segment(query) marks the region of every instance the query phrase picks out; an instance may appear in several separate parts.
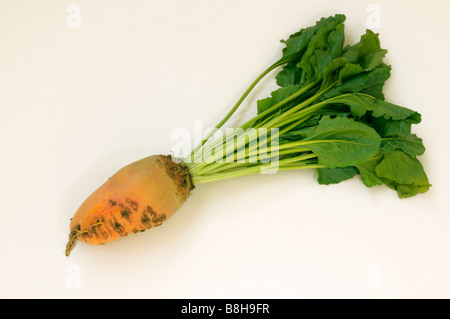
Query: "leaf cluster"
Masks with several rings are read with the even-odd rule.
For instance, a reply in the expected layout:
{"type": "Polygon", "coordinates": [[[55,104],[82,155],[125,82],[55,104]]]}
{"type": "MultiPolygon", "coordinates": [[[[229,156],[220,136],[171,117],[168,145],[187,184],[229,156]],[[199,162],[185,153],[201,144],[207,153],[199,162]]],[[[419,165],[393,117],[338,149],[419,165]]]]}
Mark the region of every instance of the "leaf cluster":
{"type": "Polygon", "coordinates": [[[419,158],[425,151],[422,139],[412,133],[412,125],[421,123],[421,115],[414,110],[388,102],[383,93],[383,88],[391,73],[391,66],[383,61],[388,51],[380,46],[379,35],[367,29],[357,44],[345,45],[344,23],[346,19],[345,15],[339,14],[318,20],[315,25],[300,30],[281,41],[284,45],[280,59],[273,64],[253,82],[226,117],[215,128],[219,129],[234,112],[261,78],[273,70],[278,69],[276,80],[279,87],[266,98],[257,101],[257,115],[230,134],[205,146],[206,138],[192,153],[192,157],[203,156],[205,150],[209,154],[204,162],[188,165],[195,183],[200,183],[257,173],[267,160],[277,160],[280,169],[287,170],[310,168],[318,170],[318,183],[323,184],[335,184],[359,175],[365,186],[385,185],[395,190],[401,198],[408,197],[425,192],[431,187],[419,158]],[[263,138],[254,134],[249,137],[238,131],[260,128],[279,131],[277,135],[263,138]],[[237,144],[231,150],[224,148],[223,144],[236,138],[237,144]],[[279,150],[275,154],[262,159],[257,151],[263,149],[263,154],[273,154],[273,146],[279,150]],[[225,163],[224,158],[236,158],[239,163],[225,163]],[[215,146],[221,151],[212,152],[215,146]]]}
{"type": "Polygon", "coordinates": [[[397,191],[400,197],[409,197],[429,190],[430,184],[418,157],[426,151],[421,139],[411,132],[412,125],[420,123],[421,115],[416,111],[385,101],[383,88],[391,72],[391,67],[383,62],[388,50],[381,49],[379,35],[367,29],[357,44],[344,46],[344,27],[345,15],[337,15],[319,20],[316,25],[293,34],[286,40],[282,40],[285,46],[281,60],[288,61],[275,77],[280,88],[271,93],[270,97],[257,101],[258,114],[255,126],[279,127],[281,131],[280,140],[282,149],[298,149],[298,153],[290,152],[288,156],[297,156],[311,151],[317,156],[319,184],[335,184],[358,175],[367,187],[383,184],[397,191]]]}

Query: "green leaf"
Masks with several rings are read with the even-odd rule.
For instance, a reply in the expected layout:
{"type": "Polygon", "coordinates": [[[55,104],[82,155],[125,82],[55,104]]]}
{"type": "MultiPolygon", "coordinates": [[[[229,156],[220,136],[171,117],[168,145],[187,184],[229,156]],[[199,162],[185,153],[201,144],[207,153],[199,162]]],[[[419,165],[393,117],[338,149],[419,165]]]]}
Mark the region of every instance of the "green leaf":
{"type": "Polygon", "coordinates": [[[284,66],[283,69],[277,74],[276,78],[276,82],[280,87],[284,87],[292,85],[295,85],[300,83],[301,75],[301,69],[300,69],[296,66],[297,62],[291,62],[284,66]]]}
{"type": "Polygon", "coordinates": [[[334,97],[328,100],[332,105],[334,103],[347,105],[354,116],[366,122],[374,128],[379,133],[381,137],[405,137],[410,134],[412,124],[417,124],[421,122],[421,115],[417,112],[407,108],[403,107],[378,99],[366,94],[356,93],[350,93],[334,97]]]}
{"type": "MultiPolygon", "coordinates": [[[[362,74],[360,79],[363,79],[364,81],[363,87],[360,88],[358,93],[364,93],[372,96],[381,100],[384,100],[383,88],[386,81],[389,79],[390,75],[391,67],[382,63],[380,66],[369,72],[369,75],[365,78],[362,74]]],[[[353,92],[356,93],[358,92],[353,92]]]]}
{"type": "Polygon", "coordinates": [[[302,70],[296,66],[301,59],[303,55],[308,48],[312,37],[318,32],[323,29],[332,30],[339,24],[343,23],[346,19],[345,15],[339,14],[327,18],[323,18],[315,23],[316,25],[301,30],[289,36],[288,40],[281,40],[281,42],[285,44],[285,48],[283,48],[283,54],[279,62],[283,62],[287,63],[277,75],[276,78],[277,84],[282,87],[299,84],[301,79],[302,70]]]}
{"type": "Polygon", "coordinates": [[[309,133],[302,142],[301,147],[308,149],[315,153],[318,157],[318,164],[331,168],[353,166],[367,161],[378,153],[381,141],[381,139],[374,129],[362,123],[357,122],[353,119],[341,117],[332,118],[329,116],[324,116],[314,130],[309,133]]]}
{"type": "Polygon", "coordinates": [[[323,79],[324,72],[328,65],[336,59],[340,57],[343,51],[343,44],[345,39],[344,30],[344,26],[341,22],[341,24],[327,26],[321,29],[312,37],[308,47],[297,66],[302,69],[300,84],[318,83],[323,79]]]}
{"type": "Polygon", "coordinates": [[[263,112],[271,107],[284,100],[295,93],[299,91],[301,87],[301,85],[288,85],[290,86],[283,87],[272,92],[270,97],[260,100],[257,101],[257,108],[258,114],[263,112]]]}
{"type": "Polygon", "coordinates": [[[321,18],[315,25],[299,31],[289,36],[288,40],[281,40],[281,42],[285,44],[285,48],[283,48],[281,61],[287,62],[294,61],[301,58],[302,55],[307,49],[312,37],[318,32],[324,30],[332,30],[339,24],[343,23],[346,19],[345,15],[341,14],[337,14],[326,18],[321,18]]]}
{"type": "Polygon", "coordinates": [[[349,93],[364,93],[382,100],[384,99],[384,95],[382,91],[384,84],[390,76],[390,66],[381,63],[378,67],[368,72],[357,73],[360,69],[355,66],[347,66],[342,70],[341,83],[337,84],[334,88],[325,94],[321,99],[324,100],[344,94],[349,93]]]}
{"type": "Polygon", "coordinates": [[[296,141],[298,141],[302,140],[313,132],[316,128],[318,121],[315,123],[316,125],[304,127],[295,131],[291,131],[282,135],[281,135],[279,140],[280,144],[296,141]]]}
{"type": "Polygon", "coordinates": [[[316,128],[322,115],[314,115],[309,118],[303,122],[301,123],[295,128],[293,130],[283,134],[279,137],[279,140],[280,144],[296,141],[298,141],[302,140],[309,135],[313,134],[312,133],[316,128]]]}
{"type": "Polygon", "coordinates": [[[416,113],[415,115],[408,118],[404,120],[393,120],[389,119],[387,120],[383,118],[375,118],[371,120],[372,125],[376,130],[383,138],[392,137],[404,137],[408,136],[411,132],[411,128],[412,124],[418,124],[421,120],[420,114],[416,113]]]}
{"type": "Polygon", "coordinates": [[[413,196],[417,194],[426,192],[431,186],[422,165],[419,160],[408,155],[401,151],[394,151],[384,155],[383,159],[375,169],[376,175],[389,181],[385,184],[396,190],[401,198],[413,196]]]}
{"type": "Polygon", "coordinates": [[[431,186],[430,184],[423,185],[419,186],[403,184],[399,184],[392,182],[393,183],[388,183],[387,186],[397,191],[398,194],[400,198],[406,198],[414,196],[418,194],[427,192],[431,186]]]}
{"type": "Polygon", "coordinates": [[[361,36],[360,42],[350,47],[346,48],[343,57],[347,59],[351,63],[359,64],[363,70],[368,71],[372,70],[382,63],[382,61],[386,54],[388,50],[381,49],[378,34],[376,34],[370,30],[366,30],[365,34],[361,36]]]}
{"type": "Polygon", "coordinates": [[[423,144],[422,139],[418,137],[414,134],[411,134],[405,137],[399,137],[383,138],[382,141],[380,151],[382,154],[386,154],[392,152],[396,150],[400,150],[412,157],[415,157],[421,155],[425,152],[425,148],[423,144]]]}
{"type": "Polygon", "coordinates": [[[367,29],[366,34],[361,37],[360,42],[352,46],[345,48],[341,58],[347,60],[348,63],[341,70],[339,77],[338,85],[332,90],[325,95],[323,99],[327,99],[341,94],[350,93],[365,93],[381,99],[385,99],[382,90],[385,82],[390,76],[390,67],[381,63],[388,50],[380,49],[380,43],[378,35],[367,29]]]}
{"type": "Polygon", "coordinates": [[[403,107],[378,99],[366,94],[356,93],[349,94],[351,93],[331,98],[329,103],[341,103],[349,106],[352,113],[355,117],[361,118],[369,111],[370,115],[377,118],[382,117],[385,119],[400,120],[404,120],[409,119],[413,120],[413,123],[420,123],[420,114],[410,109],[403,107]]]}
{"type": "Polygon", "coordinates": [[[364,71],[362,67],[360,65],[351,63],[347,63],[341,70],[339,74],[339,79],[338,83],[340,84],[344,82],[346,80],[350,78],[363,72],[364,71]]]}
{"type": "Polygon", "coordinates": [[[365,186],[370,187],[377,185],[381,185],[385,183],[385,180],[382,179],[377,175],[375,170],[376,168],[383,158],[383,156],[377,156],[364,163],[356,165],[356,167],[359,172],[361,176],[361,179],[365,186]]]}
{"type": "Polygon", "coordinates": [[[327,185],[332,184],[336,184],[340,182],[351,178],[359,173],[357,169],[352,166],[347,167],[329,168],[321,168],[317,169],[318,173],[318,180],[319,184],[327,185]]]}
{"type": "Polygon", "coordinates": [[[319,92],[324,92],[328,90],[341,80],[341,76],[347,76],[355,71],[355,67],[348,67],[348,61],[344,58],[341,57],[334,60],[325,67],[322,78],[322,83],[320,87],[319,92]]]}
{"type": "MultiPolygon", "coordinates": [[[[344,47],[344,15],[335,15],[318,21],[315,25],[290,35],[288,39],[280,41],[284,44],[281,58],[257,78],[234,107],[233,111],[264,76],[277,68],[282,67],[275,80],[280,88],[272,92],[270,96],[257,102],[258,115],[240,127],[244,128],[255,127],[278,128],[281,135],[276,144],[280,146],[283,169],[318,168],[318,182],[325,185],[338,183],[360,174],[363,185],[370,187],[383,184],[396,190],[400,197],[408,197],[427,191],[431,186],[418,157],[426,151],[421,139],[411,133],[411,125],[420,123],[421,115],[413,110],[384,101],[383,88],[391,73],[391,67],[382,62],[388,51],[381,48],[378,34],[368,30],[361,37],[358,43],[344,47]]],[[[222,163],[201,164],[192,168],[194,181],[204,182],[251,174],[259,171],[261,163],[229,165],[222,163]]],[[[243,150],[253,142],[258,143],[255,137],[252,141],[241,138],[230,154],[243,150]]],[[[219,141],[225,142],[235,138],[227,135],[219,141]]],[[[228,114],[218,126],[228,120],[228,114]]]]}

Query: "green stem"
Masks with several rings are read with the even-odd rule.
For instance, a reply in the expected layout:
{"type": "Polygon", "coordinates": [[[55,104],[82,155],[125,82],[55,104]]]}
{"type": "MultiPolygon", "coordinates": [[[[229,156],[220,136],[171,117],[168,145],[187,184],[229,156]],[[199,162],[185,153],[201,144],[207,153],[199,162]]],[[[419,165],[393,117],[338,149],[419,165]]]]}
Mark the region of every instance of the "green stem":
{"type": "MultiPolygon", "coordinates": [[[[256,152],[245,157],[237,159],[237,161],[233,163],[213,163],[209,165],[200,172],[202,173],[195,176],[202,176],[214,174],[225,171],[230,170],[234,170],[251,166],[262,165],[261,162],[252,163],[246,162],[251,156],[256,156],[259,154],[256,152]],[[245,162],[240,162],[244,160],[245,162]]],[[[303,152],[309,150],[305,149],[286,149],[278,152],[278,154],[273,156],[269,156],[263,159],[266,161],[279,158],[284,156],[303,152]]],[[[317,155],[313,153],[310,153],[297,156],[297,161],[303,160],[307,160],[317,158],[317,155]]]]}
{"type": "MultiPolygon", "coordinates": [[[[253,126],[259,120],[267,116],[271,113],[277,110],[282,106],[287,103],[298,97],[307,91],[311,88],[314,87],[314,83],[310,83],[302,88],[294,94],[279,102],[269,108],[248,121],[236,129],[222,137],[222,138],[215,141],[205,147],[204,150],[208,151],[215,147],[220,143],[224,143],[226,141],[231,137],[235,135],[237,129],[247,129],[253,126]]],[[[269,120],[276,118],[276,113],[263,122],[265,123],[268,119],[269,120]]],[[[259,123],[255,127],[263,127],[263,123],[259,123]]],[[[197,151],[201,148],[197,148],[196,152],[197,151]]]]}
{"type": "MultiPolygon", "coordinates": [[[[311,84],[306,85],[300,89],[300,90],[281,101],[272,106],[266,110],[260,113],[256,116],[241,126],[243,128],[247,128],[253,126],[256,122],[262,118],[266,117],[269,114],[277,110],[282,106],[303,94],[313,87],[314,87],[314,83],[309,83],[311,84]]],[[[257,125],[262,128],[263,124],[261,123],[257,125]]]]}
{"type": "Polygon", "coordinates": [[[216,133],[229,119],[235,112],[239,107],[248,95],[259,82],[264,77],[270,72],[279,66],[280,66],[286,63],[280,60],[271,66],[258,76],[253,82],[247,89],[234,106],[226,115],[204,139],[194,148],[189,156],[193,159],[196,152],[216,133]]]}
{"type": "MultiPolygon", "coordinates": [[[[270,127],[280,127],[284,125],[288,124],[294,121],[301,120],[302,116],[306,115],[310,113],[310,107],[306,112],[299,112],[321,97],[322,95],[316,94],[303,102],[288,110],[272,120],[266,124],[270,127]]],[[[316,107],[318,108],[322,106],[321,102],[310,106],[312,107],[316,107]]]]}
{"type": "MultiPolygon", "coordinates": [[[[253,166],[242,169],[238,169],[238,170],[209,175],[203,176],[194,177],[193,180],[195,184],[205,183],[210,182],[223,180],[232,178],[237,177],[251,175],[256,174],[260,172],[262,167],[259,165],[253,166]]],[[[278,171],[290,170],[305,169],[322,168],[325,166],[317,164],[299,163],[296,165],[284,165],[286,166],[281,165],[278,167],[278,171]]]]}
{"type": "MultiPolygon", "coordinates": [[[[197,163],[190,165],[191,173],[196,174],[200,170],[206,166],[214,162],[223,161],[230,157],[238,150],[246,146],[247,142],[253,150],[253,148],[258,146],[258,139],[259,135],[256,129],[253,131],[238,135],[236,135],[237,140],[233,142],[232,149],[228,149],[226,146],[226,143],[222,143],[222,152],[212,155],[205,156],[204,152],[208,151],[209,153],[212,149],[203,149],[202,159],[202,163],[197,163]],[[251,132],[253,134],[247,134],[251,132]]],[[[240,129],[239,133],[242,133],[243,129],[240,129]]],[[[228,138],[227,140],[229,143],[230,141],[228,138]]],[[[238,130],[232,130],[235,132],[238,130]]],[[[271,138],[275,138],[272,135],[271,138]]],[[[259,141],[260,143],[263,141],[259,141]]]]}
{"type": "MultiPolygon", "coordinates": [[[[268,144],[272,139],[288,132],[310,118],[311,114],[324,106],[332,102],[333,98],[313,104],[327,92],[331,86],[320,90],[308,99],[285,111],[281,115],[270,114],[310,89],[315,84],[309,84],[292,95],[259,114],[236,129],[201,149],[203,145],[210,137],[206,137],[203,143],[195,149],[191,156],[195,158],[201,155],[202,163],[188,163],[194,182],[198,183],[252,174],[262,169],[266,165],[261,162],[249,163],[250,159],[258,159],[259,155],[269,150],[268,144]],[[253,126],[257,127],[274,128],[282,129],[274,136],[270,136],[258,141],[259,134],[251,134],[242,131],[253,126]],[[233,139],[233,149],[223,149],[219,152],[212,155],[211,150],[216,151],[221,142],[224,148],[225,142],[237,137],[236,145],[233,139]],[[233,162],[224,163],[228,156],[232,156],[233,162]],[[256,123],[265,117],[264,122],[256,123]],[[205,151],[211,152],[205,157],[205,151]],[[203,153],[196,154],[199,150],[203,153]],[[261,145],[265,145],[261,151],[261,145]]],[[[277,145],[277,158],[297,153],[308,152],[309,150],[301,147],[311,143],[310,141],[298,141],[277,145]]],[[[279,165],[287,169],[287,164],[293,161],[295,165],[289,164],[289,170],[294,166],[303,166],[311,163],[296,163],[296,161],[314,158],[314,154],[309,153],[298,156],[283,158],[279,161],[279,165]]],[[[246,92],[238,102],[238,106],[260,79],[271,70],[272,66],[262,74],[246,92]]],[[[222,126],[228,118],[227,117],[219,123],[218,127],[222,126]]],[[[237,107],[235,107],[229,114],[233,113],[237,107]]],[[[267,160],[272,157],[263,157],[267,160]]]]}
{"type": "MultiPolygon", "coordinates": [[[[242,136],[238,136],[238,140],[234,146],[232,151],[225,154],[216,154],[213,156],[209,155],[209,156],[203,158],[203,162],[199,163],[191,164],[190,167],[192,174],[197,174],[202,175],[206,171],[208,171],[212,168],[208,167],[214,162],[223,161],[227,156],[232,154],[238,149],[242,147],[246,144],[245,135],[240,135],[242,136]]],[[[263,140],[258,141],[260,144],[265,143],[265,145],[273,139],[271,138],[277,137],[289,131],[293,128],[297,126],[309,118],[305,116],[295,121],[289,120],[289,122],[294,122],[291,125],[284,128],[274,136],[270,135],[270,139],[267,135],[263,140]]],[[[250,146],[249,151],[253,151],[254,149],[258,147],[257,143],[253,143],[257,137],[249,138],[249,144],[250,146]]],[[[310,103],[306,101],[294,107],[296,108],[300,108],[304,107],[310,103]]],[[[320,105],[316,108],[318,108],[322,105],[320,105]]],[[[205,149],[209,151],[211,149],[205,149]]],[[[232,131],[235,132],[236,130],[232,131]]],[[[229,139],[230,135],[227,140],[229,139]]],[[[298,118],[298,116],[295,117],[298,118]]]]}

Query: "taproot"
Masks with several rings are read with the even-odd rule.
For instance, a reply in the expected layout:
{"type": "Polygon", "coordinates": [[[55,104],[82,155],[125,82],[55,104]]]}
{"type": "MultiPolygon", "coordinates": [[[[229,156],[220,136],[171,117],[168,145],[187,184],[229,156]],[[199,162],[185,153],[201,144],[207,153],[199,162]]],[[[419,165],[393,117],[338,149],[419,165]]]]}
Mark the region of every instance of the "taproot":
{"type": "Polygon", "coordinates": [[[191,193],[193,186],[191,178],[187,168],[184,164],[174,162],[169,155],[154,155],[142,159],[123,167],[87,198],[80,206],[71,220],[69,239],[66,249],[67,257],[73,248],[77,240],[93,245],[99,245],[108,243],[133,233],[140,232],[160,225],[175,213],[183,204],[191,193]]]}

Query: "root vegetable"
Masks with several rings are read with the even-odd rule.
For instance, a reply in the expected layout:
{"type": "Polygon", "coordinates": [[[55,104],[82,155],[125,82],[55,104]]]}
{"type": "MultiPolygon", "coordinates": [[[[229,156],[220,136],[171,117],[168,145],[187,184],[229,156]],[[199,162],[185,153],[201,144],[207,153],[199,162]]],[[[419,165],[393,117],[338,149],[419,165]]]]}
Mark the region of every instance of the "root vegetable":
{"type": "Polygon", "coordinates": [[[175,213],[187,199],[193,187],[186,167],[182,164],[177,164],[168,156],[154,155],[132,163],[122,168],[86,199],[77,211],[71,221],[69,241],[65,255],[69,255],[77,240],[94,245],[105,244],[132,233],[140,232],[160,225],[175,213]]]}
{"type": "Polygon", "coordinates": [[[421,138],[411,133],[412,125],[421,123],[421,116],[418,112],[385,101],[383,87],[390,75],[391,67],[382,62],[388,51],[381,48],[378,35],[368,29],[357,44],[345,46],[344,27],[345,16],[339,14],[318,20],[314,26],[300,30],[281,42],[285,45],[280,59],[270,66],[256,78],[229,112],[206,137],[179,161],[173,161],[170,156],[160,155],[147,157],[123,168],[114,175],[82,204],[71,221],[69,240],[66,251],[67,256],[78,240],[93,245],[105,244],[127,235],[158,226],[175,213],[187,199],[195,185],[259,173],[276,163],[277,170],[317,169],[319,184],[336,184],[358,175],[365,186],[370,187],[384,185],[396,191],[401,199],[427,192],[431,185],[418,158],[426,151],[421,138]],[[219,138],[210,139],[230,118],[261,79],[277,68],[281,68],[276,77],[277,83],[280,87],[267,98],[257,101],[257,115],[237,128],[219,138]],[[246,130],[255,130],[247,134],[246,130]]]}

